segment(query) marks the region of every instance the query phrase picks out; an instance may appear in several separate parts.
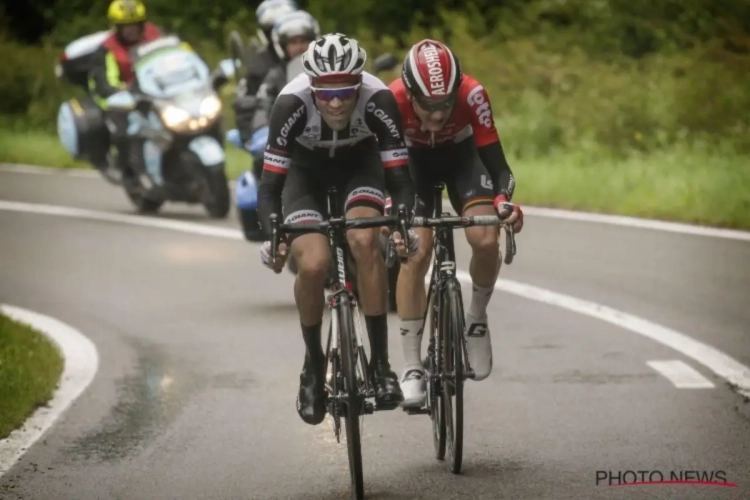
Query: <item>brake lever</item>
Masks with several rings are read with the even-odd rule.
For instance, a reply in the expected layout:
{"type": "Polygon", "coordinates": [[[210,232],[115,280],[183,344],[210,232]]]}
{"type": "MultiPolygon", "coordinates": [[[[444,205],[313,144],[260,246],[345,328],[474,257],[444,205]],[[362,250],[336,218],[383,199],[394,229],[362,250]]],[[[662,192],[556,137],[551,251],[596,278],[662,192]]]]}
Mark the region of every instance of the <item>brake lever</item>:
{"type": "Polygon", "coordinates": [[[407,257],[403,257],[399,256],[400,260],[402,264],[408,261],[408,251],[410,244],[409,237],[409,233],[407,213],[406,208],[404,204],[400,204],[397,210],[398,226],[398,230],[401,234],[405,248],[407,253],[407,257]]]}
{"type": "Polygon", "coordinates": [[[274,267],[274,271],[277,275],[282,271],[276,269],[276,261],[280,237],[278,227],[278,215],[274,213],[270,215],[271,248],[271,252],[272,264],[274,267]]]}
{"type": "MultiPolygon", "coordinates": [[[[506,234],[506,250],[504,259],[504,263],[507,265],[513,264],[512,263],[517,250],[514,235],[513,227],[507,224],[503,224],[506,234]]],[[[508,214],[512,213],[512,205],[506,203],[503,207],[510,213],[508,214]]]]}

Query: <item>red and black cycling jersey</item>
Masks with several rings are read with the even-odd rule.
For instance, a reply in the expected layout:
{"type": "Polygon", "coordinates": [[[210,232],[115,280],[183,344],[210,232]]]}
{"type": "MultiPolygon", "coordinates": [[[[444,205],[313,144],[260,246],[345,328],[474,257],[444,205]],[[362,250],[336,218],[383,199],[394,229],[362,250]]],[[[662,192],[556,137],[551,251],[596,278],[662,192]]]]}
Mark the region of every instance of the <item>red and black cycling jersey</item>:
{"type": "MultiPolygon", "coordinates": [[[[393,95],[382,81],[364,71],[356,103],[348,125],[341,131],[332,130],[322,118],[315,106],[310,79],[306,74],[299,75],[284,87],[274,103],[269,121],[269,133],[264,158],[263,173],[259,190],[258,210],[261,224],[267,221],[272,212],[280,213],[280,196],[286,174],[292,163],[293,154],[297,148],[320,153],[321,168],[325,168],[325,158],[335,158],[337,150],[354,146],[368,140],[376,139],[385,173],[386,187],[398,204],[404,203],[410,211],[415,203],[414,189],[408,172],[409,156],[402,130],[401,114],[393,95]]],[[[350,167],[354,169],[358,166],[354,164],[350,167]]]]}
{"type": "Polygon", "coordinates": [[[389,86],[397,101],[403,121],[405,141],[409,148],[430,148],[446,146],[466,140],[472,137],[483,163],[493,179],[494,190],[496,194],[505,193],[509,200],[512,196],[515,184],[512,173],[505,157],[495,124],[489,96],[483,86],[471,76],[464,74],[457,95],[457,99],[451,116],[441,131],[433,132],[424,130],[421,122],[415,112],[403,82],[400,78],[393,81],[389,86]]]}

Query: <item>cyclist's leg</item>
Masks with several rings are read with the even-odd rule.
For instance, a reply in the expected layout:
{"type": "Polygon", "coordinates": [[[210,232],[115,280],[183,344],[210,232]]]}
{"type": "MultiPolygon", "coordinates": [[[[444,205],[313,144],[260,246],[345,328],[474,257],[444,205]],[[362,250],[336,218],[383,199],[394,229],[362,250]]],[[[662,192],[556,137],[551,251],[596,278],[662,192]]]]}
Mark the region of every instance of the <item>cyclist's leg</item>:
{"type": "MultiPolygon", "coordinates": [[[[321,423],[325,416],[325,359],[321,339],[322,320],[324,308],[324,285],[327,273],[329,260],[329,250],[326,236],[319,233],[296,235],[291,241],[291,255],[295,259],[298,271],[295,282],[294,291],[304,341],[306,349],[297,402],[297,410],[301,418],[307,423],[314,425],[321,423]]],[[[298,222],[306,220],[324,220],[325,214],[324,191],[309,172],[292,163],[282,194],[285,222],[298,222]]]]}
{"type": "MultiPolygon", "coordinates": [[[[379,227],[368,229],[352,229],[347,232],[347,240],[356,264],[357,283],[361,305],[364,316],[371,348],[370,366],[373,373],[377,402],[382,405],[397,405],[403,398],[396,374],[390,368],[388,350],[387,301],[387,273],[379,242],[379,227]]],[[[383,215],[385,199],[384,192],[385,185],[383,168],[379,152],[375,143],[369,141],[353,149],[357,152],[347,167],[351,169],[353,164],[358,167],[348,178],[342,194],[346,195],[344,206],[347,218],[373,217],[383,215]]]]}
{"type": "MultiPolygon", "coordinates": [[[[414,228],[419,236],[420,245],[417,254],[409,258],[407,262],[401,264],[397,285],[397,308],[400,324],[402,347],[405,364],[401,376],[401,385],[404,395],[403,407],[422,406],[425,396],[424,368],[422,363],[421,350],[424,325],[424,315],[427,308],[425,278],[430,265],[432,253],[433,233],[430,228],[414,228]]],[[[440,178],[437,161],[441,154],[431,151],[411,148],[410,153],[411,160],[410,173],[420,201],[416,209],[416,215],[430,217],[434,209],[434,185],[440,178]]]]}
{"type": "MultiPolygon", "coordinates": [[[[500,266],[499,251],[499,226],[476,226],[465,229],[467,240],[473,250],[469,270],[472,280],[472,295],[470,304],[466,311],[467,347],[470,363],[475,372],[475,380],[482,380],[492,372],[492,351],[490,335],[487,323],[487,307],[493,292],[500,266]]],[[[455,210],[465,216],[492,215],[496,213],[493,206],[494,193],[490,177],[480,158],[472,138],[468,138],[455,146],[460,157],[454,168],[454,178],[450,185],[449,193],[455,210]]]]}

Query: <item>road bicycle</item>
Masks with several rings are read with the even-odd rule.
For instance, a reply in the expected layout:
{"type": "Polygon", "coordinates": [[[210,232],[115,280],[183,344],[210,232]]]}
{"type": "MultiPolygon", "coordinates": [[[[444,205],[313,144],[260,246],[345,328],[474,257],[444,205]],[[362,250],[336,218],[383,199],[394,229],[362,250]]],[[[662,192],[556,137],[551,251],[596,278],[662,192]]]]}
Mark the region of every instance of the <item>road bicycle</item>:
{"type": "MultiPolygon", "coordinates": [[[[481,325],[473,325],[472,331],[466,332],[461,286],[456,276],[456,268],[453,229],[477,226],[502,225],[503,220],[494,215],[465,217],[442,213],[442,193],[445,187],[442,182],[435,186],[434,194],[435,214],[441,214],[437,218],[414,217],[409,227],[435,228],[433,260],[432,270],[427,299],[427,308],[424,319],[430,316],[430,337],[425,361],[426,399],[423,408],[403,408],[409,414],[429,414],[432,422],[435,455],[438,460],[444,460],[447,444],[450,452],[451,470],[454,474],[460,473],[463,453],[464,397],[464,381],[476,377],[470,365],[466,348],[468,336],[487,334],[486,328],[481,325]]],[[[511,264],[516,252],[516,246],[512,228],[504,224],[507,237],[504,263],[511,264]]]]}
{"type": "Polygon", "coordinates": [[[350,268],[350,250],[346,241],[346,231],[350,229],[379,228],[384,226],[397,229],[404,237],[404,243],[408,249],[408,220],[405,206],[399,206],[396,215],[353,219],[346,219],[339,210],[335,187],[328,191],[330,220],[322,222],[302,222],[280,225],[277,213],[270,216],[272,255],[275,260],[283,232],[300,234],[323,231],[328,235],[331,252],[337,271],[330,287],[332,291],[326,298],[331,315],[326,351],[326,400],[327,413],[332,417],[333,429],[336,439],[340,443],[340,419],[344,419],[353,497],[361,500],[364,495],[363,467],[361,449],[360,417],[378,410],[394,410],[398,405],[377,408],[375,401],[375,391],[363,342],[364,335],[357,301],[352,284],[350,268]]]}

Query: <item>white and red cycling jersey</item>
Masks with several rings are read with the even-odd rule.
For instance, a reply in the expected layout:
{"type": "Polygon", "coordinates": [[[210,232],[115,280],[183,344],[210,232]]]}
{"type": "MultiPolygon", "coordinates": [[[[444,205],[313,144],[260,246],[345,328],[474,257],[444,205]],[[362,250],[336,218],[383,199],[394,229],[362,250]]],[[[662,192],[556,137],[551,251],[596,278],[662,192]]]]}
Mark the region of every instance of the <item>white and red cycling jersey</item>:
{"type": "Polygon", "coordinates": [[[482,147],[499,141],[499,136],[494,124],[494,119],[488,95],[483,86],[471,76],[464,74],[458,91],[456,104],[451,116],[443,129],[437,132],[432,132],[423,130],[421,123],[414,111],[412,103],[408,98],[407,91],[400,77],[390,84],[389,88],[395,97],[400,109],[406,144],[410,147],[433,147],[452,142],[460,142],[473,135],[476,147],[482,147]]]}

